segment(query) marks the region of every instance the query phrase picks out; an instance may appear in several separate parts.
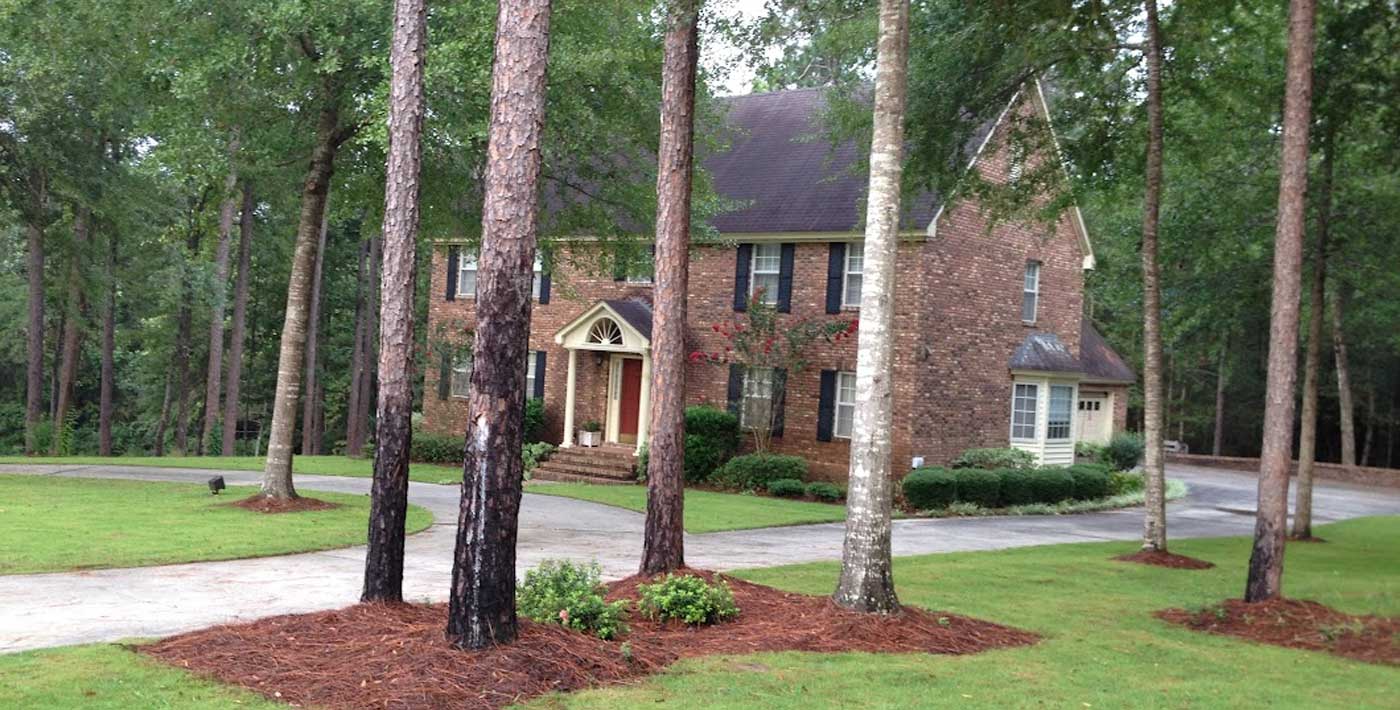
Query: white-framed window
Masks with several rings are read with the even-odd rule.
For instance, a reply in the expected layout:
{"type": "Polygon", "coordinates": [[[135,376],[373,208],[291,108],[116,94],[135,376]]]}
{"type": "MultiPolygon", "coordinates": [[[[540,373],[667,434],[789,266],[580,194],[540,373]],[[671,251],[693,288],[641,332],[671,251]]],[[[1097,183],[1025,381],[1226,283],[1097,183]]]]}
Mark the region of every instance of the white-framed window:
{"type": "Polygon", "coordinates": [[[537,351],[530,351],[527,353],[526,368],[526,377],[525,396],[527,400],[534,398],[536,390],[538,355],[537,351]]]}
{"type": "Polygon", "coordinates": [[[475,254],[463,250],[458,257],[459,264],[458,281],[456,292],[459,298],[475,298],[477,281],[477,259],[475,254]]]}
{"type": "Polygon", "coordinates": [[[1041,262],[1034,260],[1027,260],[1025,267],[1023,286],[1022,318],[1023,322],[1032,323],[1036,321],[1040,280],[1041,262]]]}
{"type": "Polygon", "coordinates": [[[843,276],[842,307],[860,307],[861,291],[863,283],[863,243],[858,242],[847,245],[843,276]]]}
{"type": "Polygon", "coordinates": [[[835,406],[834,436],[838,438],[850,438],[852,433],[856,399],[856,375],[852,372],[839,372],[837,376],[835,406]]]}
{"type": "Polygon", "coordinates": [[[1071,436],[1071,426],[1074,397],[1074,387],[1067,385],[1051,385],[1047,418],[1047,440],[1068,440],[1071,436]]]}
{"type": "Polygon", "coordinates": [[[472,367],[472,355],[468,353],[459,357],[453,365],[451,370],[450,393],[453,398],[465,398],[469,396],[472,367]]]}
{"type": "Polygon", "coordinates": [[[760,243],[753,245],[751,261],[750,280],[750,297],[761,293],[761,302],[768,304],[777,304],[781,265],[781,243],[760,243]]]}
{"type": "Polygon", "coordinates": [[[1037,438],[1037,420],[1038,386],[1034,384],[1015,383],[1013,393],[1011,431],[1011,439],[1016,440],[1033,440],[1037,438]]]}
{"type": "Polygon", "coordinates": [[[538,250],[536,250],[533,265],[532,296],[533,300],[539,300],[541,293],[541,289],[543,266],[542,256],[538,250]]]}
{"type": "Polygon", "coordinates": [[[740,409],[741,426],[746,429],[752,429],[771,426],[772,422],[773,390],[773,370],[769,368],[749,368],[745,371],[742,402],[740,409]]]}

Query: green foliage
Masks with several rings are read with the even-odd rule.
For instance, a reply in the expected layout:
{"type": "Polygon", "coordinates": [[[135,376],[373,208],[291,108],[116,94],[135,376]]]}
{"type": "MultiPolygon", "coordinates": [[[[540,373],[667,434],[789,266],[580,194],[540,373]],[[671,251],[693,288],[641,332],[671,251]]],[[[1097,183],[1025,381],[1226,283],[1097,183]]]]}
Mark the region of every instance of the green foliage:
{"type": "Polygon", "coordinates": [[[544,428],[544,403],[542,399],[532,398],[526,400],[524,411],[523,428],[524,441],[528,444],[540,441],[544,428]]]}
{"type": "Polygon", "coordinates": [[[596,420],[590,419],[585,421],[581,424],[580,429],[585,432],[596,433],[602,431],[602,424],[596,420]]]}
{"type": "Polygon", "coordinates": [[[1030,469],[1035,467],[1035,456],[1029,452],[1009,447],[1002,448],[975,448],[966,450],[952,462],[951,467],[957,469],[972,468],[992,470],[1013,468],[1030,469]]]}
{"type": "Polygon", "coordinates": [[[1043,467],[1033,471],[1030,478],[1031,489],[1033,494],[1033,502],[1046,503],[1057,503],[1073,498],[1075,491],[1075,480],[1064,467],[1043,467]]]}
{"type": "Polygon", "coordinates": [[[1103,464],[1084,463],[1070,466],[1066,469],[1073,480],[1073,497],[1078,500],[1093,500],[1107,497],[1110,493],[1110,474],[1109,467],[1103,464]]]}
{"type": "Polygon", "coordinates": [[[1123,471],[1116,471],[1110,474],[1108,485],[1110,494],[1114,496],[1134,493],[1142,490],[1144,486],[1144,478],[1140,473],[1123,471]]]}
{"type": "Polygon", "coordinates": [[[844,495],[842,489],[835,484],[824,481],[820,481],[807,484],[805,491],[808,496],[821,501],[832,502],[839,501],[844,495]]]}
{"type": "Polygon", "coordinates": [[[438,434],[420,431],[415,431],[412,435],[410,450],[410,460],[415,462],[441,464],[461,464],[464,458],[465,444],[463,437],[438,434]]]}
{"type": "Polygon", "coordinates": [[[1105,461],[1117,471],[1126,471],[1135,467],[1141,459],[1145,448],[1144,440],[1140,434],[1128,432],[1117,432],[1111,439],[1105,450],[1105,461]]]}
{"type": "Polygon", "coordinates": [[[958,501],[971,503],[984,507],[996,507],[1000,501],[1000,478],[996,471],[973,468],[965,468],[955,470],[958,501]]]}
{"type": "Polygon", "coordinates": [[[771,481],[767,484],[767,490],[770,495],[781,497],[800,497],[805,494],[806,488],[802,481],[795,479],[790,479],[784,478],[771,481]]]}
{"type": "Polygon", "coordinates": [[[1006,506],[1027,504],[1041,502],[1032,480],[1039,471],[1032,469],[1000,469],[994,472],[999,476],[1001,481],[1000,494],[1000,504],[1006,506]]]}
{"type": "Polygon", "coordinates": [[[904,478],[902,484],[903,495],[908,506],[916,510],[926,510],[946,507],[956,501],[957,497],[956,475],[947,469],[934,467],[924,467],[913,471],[904,478]]]}
{"type": "Polygon", "coordinates": [[[525,443],[522,449],[524,477],[529,480],[534,469],[558,448],[554,445],[546,442],[525,443]]]}
{"type": "Polygon", "coordinates": [[[740,433],[738,418],[727,411],[708,406],[692,406],[685,409],[685,480],[689,483],[697,483],[705,481],[723,464],[733,456],[739,445],[740,433]]]}
{"type": "Polygon", "coordinates": [[[648,475],[649,451],[649,446],[643,445],[637,455],[634,468],[638,482],[646,483],[648,475]]]}
{"type": "Polygon", "coordinates": [[[517,591],[516,602],[520,614],[538,623],[558,624],[568,628],[589,633],[608,640],[628,629],[622,619],[627,607],[627,601],[605,602],[606,588],[601,581],[601,569],[596,562],[585,565],[553,559],[543,561],[536,567],[526,572],[524,579],[517,591]]]}
{"type": "Polygon", "coordinates": [[[677,620],[689,625],[711,624],[738,616],[739,611],[730,588],[725,582],[707,583],[703,578],[693,575],[679,575],[667,574],[660,582],[639,586],[639,609],[648,616],[659,621],[677,620]]]}
{"type": "Polygon", "coordinates": [[[795,456],[761,453],[755,453],[732,458],[713,474],[710,482],[723,487],[754,491],[765,489],[769,482],[781,479],[805,480],[808,469],[807,462],[800,457],[795,456]]]}
{"type": "Polygon", "coordinates": [[[1095,463],[1103,461],[1106,446],[1086,441],[1077,441],[1075,444],[1075,455],[1077,459],[1083,459],[1087,462],[1091,463],[1095,463]]]}

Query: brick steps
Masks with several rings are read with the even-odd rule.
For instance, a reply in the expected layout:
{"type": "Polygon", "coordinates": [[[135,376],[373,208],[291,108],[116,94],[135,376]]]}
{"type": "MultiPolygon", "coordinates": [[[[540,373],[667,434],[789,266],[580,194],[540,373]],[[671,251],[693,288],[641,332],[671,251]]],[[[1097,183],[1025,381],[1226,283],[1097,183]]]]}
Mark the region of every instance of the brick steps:
{"type": "Polygon", "coordinates": [[[630,447],[573,447],[556,451],[533,471],[533,478],[537,480],[602,484],[632,484],[636,482],[636,476],[634,471],[635,457],[630,447]]]}

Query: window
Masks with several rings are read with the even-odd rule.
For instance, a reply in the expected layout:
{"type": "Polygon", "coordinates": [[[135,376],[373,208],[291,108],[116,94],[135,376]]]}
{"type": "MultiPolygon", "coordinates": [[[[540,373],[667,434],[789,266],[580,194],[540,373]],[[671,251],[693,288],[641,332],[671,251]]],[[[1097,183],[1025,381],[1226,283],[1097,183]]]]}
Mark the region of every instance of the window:
{"type": "Polygon", "coordinates": [[[537,352],[533,351],[527,352],[525,396],[527,400],[534,398],[536,390],[536,385],[538,358],[537,352]]]}
{"type": "Polygon", "coordinates": [[[1071,413],[1073,409],[1074,393],[1074,387],[1065,385],[1051,385],[1050,390],[1050,399],[1047,420],[1047,440],[1065,440],[1070,438],[1071,426],[1071,413]]]}
{"type": "Polygon", "coordinates": [[[450,393],[452,397],[465,398],[469,396],[472,365],[472,355],[469,353],[457,359],[452,368],[451,372],[450,393]]]}
{"type": "Polygon", "coordinates": [[[834,436],[840,438],[850,438],[853,426],[856,396],[856,374],[851,372],[839,372],[837,378],[835,409],[834,436]]]}
{"type": "Polygon", "coordinates": [[[653,283],[655,266],[655,250],[653,246],[648,251],[647,255],[630,259],[627,265],[625,280],[627,284],[638,285],[649,285],[653,283]]]}
{"type": "Polygon", "coordinates": [[[541,294],[542,272],[542,256],[538,250],[536,250],[533,266],[532,297],[535,300],[539,300],[541,294]]]}
{"type": "Polygon", "coordinates": [[[781,265],[781,244],[774,243],[755,244],[752,251],[750,282],[750,297],[757,297],[761,292],[761,302],[768,304],[777,304],[781,265]]]}
{"type": "Polygon", "coordinates": [[[1011,435],[1012,439],[1021,439],[1032,440],[1037,438],[1036,433],[1037,427],[1036,422],[1038,394],[1038,386],[1033,384],[1014,384],[1011,435]]]}
{"type": "Polygon", "coordinates": [[[607,345],[623,345],[623,334],[617,323],[609,318],[600,318],[591,326],[585,341],[592,344],[607,345]]]}
{"type": "Polygon", "coordinates": [[[750,368],[745,372],[742,405],[740,411],[741,424],[746,430],[772,426],[773,370],[770,368],[750,368]]]}
{"type": "Polygon", "coordinates": [[[861,293],[863,281],[863,243],[852,243],[847,246],[845,260],[842,305],[846,307],[860,307],[861,293]]]}
{"type": "Polygon", "coordinates": [[[1013,146],[1011,152],[1008,171],[1008,181],[1012,184],[1018,183],[1023,175],[1026,161],[1024,147],[1020,146],[1013,146]]]}
{"type": "Polygon", "coordinates": [[[1035,323],[1037,311],[1041,262],[1033,260],[1026,261],[1023,289],[1022,318],[1025,323],[1035,323]]]}
{"type": "Polygon", "coordinates": [[[459,297],[474,298],[476,293],[477,271],[477,263],[475,254],[469,254],[464,250],[459,257],[458,285],[456,291],[459,297]]]}

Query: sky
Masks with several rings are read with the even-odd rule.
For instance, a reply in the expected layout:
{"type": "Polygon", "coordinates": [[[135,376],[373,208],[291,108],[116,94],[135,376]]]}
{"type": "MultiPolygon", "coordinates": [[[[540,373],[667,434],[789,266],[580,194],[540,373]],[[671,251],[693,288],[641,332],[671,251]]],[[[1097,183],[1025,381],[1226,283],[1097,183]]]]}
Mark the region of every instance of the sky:
{"type": "MultiPolygon", "coordinates": [[[[722,80],[714,84],[716,91],[719,95],[731,95],[748,93],[754,76],[754,71],[739,59],[739,49],[719,38],[707,38],[702,36],[702,43],[700,61],[711,76],[723,74],[722,80]]],[[[725,17],[753,20],[763,15],[766,0],[711,0],[711,9],[725,17]]]]}

